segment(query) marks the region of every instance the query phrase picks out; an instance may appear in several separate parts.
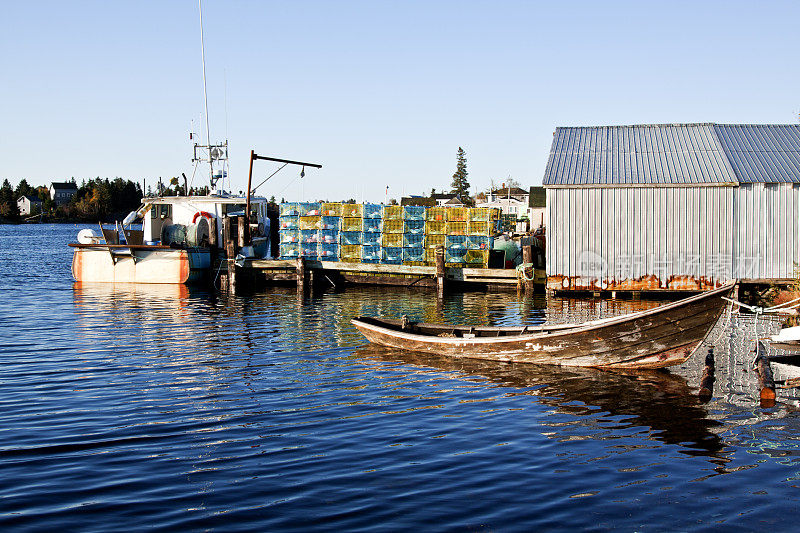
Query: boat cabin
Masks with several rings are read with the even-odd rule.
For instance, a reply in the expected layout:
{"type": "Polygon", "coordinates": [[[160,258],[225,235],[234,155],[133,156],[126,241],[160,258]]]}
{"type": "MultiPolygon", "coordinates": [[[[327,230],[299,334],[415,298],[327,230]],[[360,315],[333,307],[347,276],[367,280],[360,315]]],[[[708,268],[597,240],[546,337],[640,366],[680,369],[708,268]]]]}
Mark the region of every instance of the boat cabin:
{"type": "MultiPolygon", "coordinates": [[[[163,244],[166,229],[170,226],[178,225],[188,228],[199,223],[198,219],[205,218],[209,225],[209,230],[216,232],[216,239],[211,239],[220,249],[223,245],[222,221],[225,217],[245,214],[246,198],[239,196],[216,195],[190,196],[146,197],[142,201],[143,206],[138,211],[142,219],[144,244],[163,244]]],[[[269,235],[270,228],[267,213],[267,200],[262,197],[251,197],[250,202],[251,220],[257,221],[257,229],[253,227],[253,237],[264,237],[269,235]]]]}

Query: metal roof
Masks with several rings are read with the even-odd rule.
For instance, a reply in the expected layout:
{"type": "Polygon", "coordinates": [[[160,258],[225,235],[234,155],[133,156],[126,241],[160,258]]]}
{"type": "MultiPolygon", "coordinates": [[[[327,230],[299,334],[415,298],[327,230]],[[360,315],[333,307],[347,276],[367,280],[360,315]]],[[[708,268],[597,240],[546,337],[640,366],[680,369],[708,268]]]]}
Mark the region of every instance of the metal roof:
{"type": "Polygon", "coordinates": [[[51,187],[55,189],[77,190],[77,188],[78,188],[76,184],[71,182],[52,182],[51,187]]]}
{"type": "Polygon", "coordinates": [[[712,184],[750,182],[800,182],[800,125],[728,125],[706,124],[662,124],[648,125],[581,127],[560,127],[556,129],[543,182],[546,186],[570,185],[681,184],[712,184]]]}
{"type": "Polygon", "coordinates": [[[715,130],[722,146],[740,182],[745,183],[764,183],[787,182],[800,183],[800,125],[715,125],[715,130]]]}

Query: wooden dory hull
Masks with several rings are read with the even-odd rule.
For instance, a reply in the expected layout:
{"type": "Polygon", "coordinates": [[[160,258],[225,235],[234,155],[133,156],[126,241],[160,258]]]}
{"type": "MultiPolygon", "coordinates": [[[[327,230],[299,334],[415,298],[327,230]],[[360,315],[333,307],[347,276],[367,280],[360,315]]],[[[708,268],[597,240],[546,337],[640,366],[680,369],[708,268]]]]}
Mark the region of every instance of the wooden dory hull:
{"type": "MultiPolygon", "coordinates": [[[[398,322],[362,317],[353,319],[352,323],[370,342],[399,349],[457,357],[581,367],[641,369],[667,367],[683,363],[693,354],[725,308],[726,303],[721,297],[729,295],[733,284],[645,311],[570,327],[538,328],[530,333],[492,337],[479,336],[474,338],[448,337],[421,334],[414,331],[449,327],[413,323],[411,330],[402,331],[392,324],[398,322]]],[[[475,328],[476,331],[488,331],[494,328],[475,328]]]]}
{"type": "Polygon", "coordinates": [[[107,248],[78,248],[74,250],[72,265],[72,275],[77,282],[124,283],[182,284],[197,281],[210,269],[211,263],[210,250],[204,249],[133,250],[131,255],[117,255],[113,257],[107,248]]]}

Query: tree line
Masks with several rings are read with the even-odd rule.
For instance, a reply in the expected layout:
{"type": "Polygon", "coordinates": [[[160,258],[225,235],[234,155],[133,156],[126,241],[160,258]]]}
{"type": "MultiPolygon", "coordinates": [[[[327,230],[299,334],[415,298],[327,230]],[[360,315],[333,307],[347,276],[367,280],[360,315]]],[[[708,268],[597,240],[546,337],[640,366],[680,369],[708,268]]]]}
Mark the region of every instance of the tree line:
{"type": "Polygon", "coordinates": [[[29,196],[41,200],[41,215],[44,220],[53,221],[84,221],[88,222],[109,221],[122,218],[129,212],[138,208],[143,194],[139,184],[120,178],[111,179],[99,178],[84,180],[79,187],[73,177],[71,181],[77,188],[77,192],[68,203],[57,205],[50,195],[49,186],[32,186],[23,178],[15,188],[6,178],[0,188],[0,219],[5,222],[15,223],[22,221],[17,202],[20,197],[29,196]]]}

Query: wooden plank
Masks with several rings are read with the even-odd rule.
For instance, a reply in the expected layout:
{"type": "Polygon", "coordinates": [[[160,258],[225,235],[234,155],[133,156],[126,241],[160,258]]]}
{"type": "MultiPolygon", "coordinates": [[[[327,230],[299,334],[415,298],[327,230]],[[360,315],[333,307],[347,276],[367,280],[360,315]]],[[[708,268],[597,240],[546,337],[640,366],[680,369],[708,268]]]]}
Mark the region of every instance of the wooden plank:
{"type": "MultiPolygon", "coordinates": [[[[435,266],[418,266],[360,263],[335,262],[331,261],[307,261],[308,268],[312,269],[354,272],[426,275],[435,275],[436,271],[435,266]]],[[[516,281],[516,271],[512,269],[459,268],[447,267],[448,275],[457,272],[461,272],[466,280],[473,276],[490,279],[508,279],[516,281]]],[[[261,269],[294,268],[297,263],[293,260],[247,259],[246,267],[261,269]]],[[[447,277],[454,277],[452,274],[447,277]]]]}
{"type": "Polygon", "coordinates": [[[470,278],[459,279],[456,281],[467,283],[488,283],[501,285],[508,286],[512,286],[516,287],[517,283],[516,279],[499,278],[483,277],[468,277],[470,278]]]}
{"type": "Polygon", "coordinates": [[[261,274],[265,280],[272,281],[287,281],[291,282],[296,283],[297,279],[297,274],[294,272],[274,272],[262,271],[261,274]]]}
{"type": "Polygon", "coordinates": [[[346,272],[360,272],[382,274],[401,274],[424,275],[435,275],[435,267],[380,264],[358,263],[330,262],[326,261],[308,261],[308,268],[316,270],[330,270],[346,272]]]}
{"type": "Polygon", "coordinates": [[[436,280],[433,278],[396,277],[364,274],[360,274],[343,272],[340,277],[349,283],[358,284],[380,285],[393,286],[401,286],[405,287],[409,286],[420,287],[436,287],[436,280]]]}
{"type": "Polygon", "coordinates": [[[745,279],[747,278],[738,280],[740,284],[762,284],[766,285],[771,284],[792,284],[797,282],[797,279],[791,278],[757,278],[745,279]]]}
{"type": "Polygon", "coordinates": [[[297,260],[284,260],[252,259],[247,259],[245,263],[245,267],[268,270],[271,269],[286,269],[295,270],[297,265],[297,260]]]}
{"type": "Polygon", "coordinates": [[[491,278],[505,278],[512,279],[516,282],[517,275],[515,269],[500,269],[478,268],[463,268],[461,270],[466,280],[470,276],[477,276],[491,278]]]}

